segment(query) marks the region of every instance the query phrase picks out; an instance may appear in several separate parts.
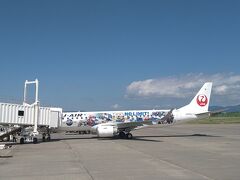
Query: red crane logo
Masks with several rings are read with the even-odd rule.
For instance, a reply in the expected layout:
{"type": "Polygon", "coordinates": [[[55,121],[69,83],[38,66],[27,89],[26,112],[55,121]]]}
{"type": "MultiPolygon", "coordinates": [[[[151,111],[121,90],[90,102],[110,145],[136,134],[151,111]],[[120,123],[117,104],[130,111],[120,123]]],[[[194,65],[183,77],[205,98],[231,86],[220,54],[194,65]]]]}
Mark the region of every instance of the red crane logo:
{"type": "Polygon", "coordinates": [[[203,107],[203,106],[207,105],[208,101],[208,99],[206,95],[201,94],[197,96],[197,103],[198,105],[203,107]]]}

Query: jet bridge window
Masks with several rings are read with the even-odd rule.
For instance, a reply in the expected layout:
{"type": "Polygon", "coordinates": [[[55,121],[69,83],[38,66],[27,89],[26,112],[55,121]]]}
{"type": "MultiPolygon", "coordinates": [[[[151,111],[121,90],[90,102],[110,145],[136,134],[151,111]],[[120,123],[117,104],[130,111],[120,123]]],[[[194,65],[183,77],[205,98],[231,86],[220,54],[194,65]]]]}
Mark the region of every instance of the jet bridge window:
{"type": "Polygon", "coordinates": [[[18,112],[18,116],[24,116],[24,111],[20,110],[18,112]]]}

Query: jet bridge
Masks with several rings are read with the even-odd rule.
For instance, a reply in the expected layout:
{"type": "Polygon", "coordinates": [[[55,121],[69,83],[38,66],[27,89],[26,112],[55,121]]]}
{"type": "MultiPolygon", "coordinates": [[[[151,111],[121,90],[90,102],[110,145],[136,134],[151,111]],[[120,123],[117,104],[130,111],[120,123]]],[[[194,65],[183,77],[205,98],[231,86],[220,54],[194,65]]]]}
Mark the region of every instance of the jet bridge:
{"type": "Polygon", "coordinates": [[[14,104],[4,103],[0,103],[0,124],[5,125],[17,125],[30,126],[34,126],[36,122],[37,126],[47,126],[51,128],[57,128],[59,125],[61,118],[61,108],[59,108],[41,107],[37,108],[38,112],[36,117],[36,106],[34,105],[24,105],[14,104]]]}
{"type": "Polygon", "coordinates": [[[62,117],[62,108],[40,107],[40,103],[38,99],[38,89],[39,83],[37,79],[34,81],[25,81],[24,92],[24,101],[22,105],[20,104],[0,103],[0,125],[18,126],[21,127],[21,130],[19,138],[21,144],[32,141],[36,144],[38,140],[37,137],[41,132],[42,136],[42,139],[45,140],[46,135],[48,140],[50,140],[50,134],[51,128],[57,128],[60,126],[62,117]],[[35,89],[35,102],[32,104],[28,104],[26,99],[27,95],[27,85],[32,85],[30,84],[35,84],[36,88],[35,89]]]}

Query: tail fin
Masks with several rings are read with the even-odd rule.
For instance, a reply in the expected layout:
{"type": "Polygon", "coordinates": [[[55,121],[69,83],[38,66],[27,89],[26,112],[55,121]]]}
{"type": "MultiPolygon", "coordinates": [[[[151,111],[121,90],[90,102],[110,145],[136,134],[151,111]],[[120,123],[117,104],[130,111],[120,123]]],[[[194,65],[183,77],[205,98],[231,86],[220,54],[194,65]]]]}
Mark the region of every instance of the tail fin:
{"type": "Polygon", "coordinates": [[[199,114],[208,112],[208,110],[210,99],[211,92],[212,86],[212,82],[208,82],[206,83],[205,83],[196,95],[189,104],[179,109],[180,110],[184,110],[186,112],[190,112],[195,114],[199,114]]]}

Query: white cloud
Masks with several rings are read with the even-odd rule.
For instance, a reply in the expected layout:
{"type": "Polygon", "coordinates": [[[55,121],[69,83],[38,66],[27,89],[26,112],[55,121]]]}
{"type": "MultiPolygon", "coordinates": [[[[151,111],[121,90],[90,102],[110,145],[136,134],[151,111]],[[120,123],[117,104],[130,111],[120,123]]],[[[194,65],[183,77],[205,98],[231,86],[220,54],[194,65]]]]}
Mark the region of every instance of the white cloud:
{"type": "Polygon", "coordinates": [[[114,109],[119,109],[120,107],[120,105],[119,104],[115,104],[111,107],[114,109]]]}
{"type": "Polygon", "coordinates": [[[240,102],[240,76],[232,73],[221,73],[209,75],[204,74],[200,73],[201,74],[189,74],[180,76],[164,77],[157,79],[150,79],[138,81],[135,81],[128,85],[126,91],[126,97],[131,98],[185,98],[195,94],[205,82],[209,81],[213,81],[213,87],[212,92],[213,96],[217,97],[216,101],[220,102],[229,101],[240,102]]]}
{"type": "Polygon", "coordinates": [[[228,87],[225,85],[222,85],[215,87],[214,92],[217,94],[222,95],[220,94],[225,94],[227,91],[228,87]]]}

